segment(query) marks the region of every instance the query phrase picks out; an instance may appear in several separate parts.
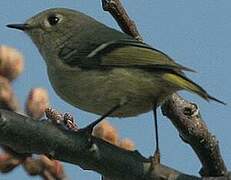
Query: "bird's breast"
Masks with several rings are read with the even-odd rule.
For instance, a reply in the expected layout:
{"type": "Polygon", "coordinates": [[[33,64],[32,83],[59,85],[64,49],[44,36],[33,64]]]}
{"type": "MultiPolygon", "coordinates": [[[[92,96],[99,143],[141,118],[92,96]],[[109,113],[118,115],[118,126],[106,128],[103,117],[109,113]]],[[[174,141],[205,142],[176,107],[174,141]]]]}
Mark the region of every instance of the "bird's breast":
{"type": "Polygon", "coordinates": [[[74,106],[86,111],[101,115],[107,112],[113,107],[118,104],[122,101],[128,101],[126,105],[113,114],[113,116],[119,116],[123,117],[130,116],[134,116],[151,110],[153,106],[154,101],[156,101],[161,91],[164,93],[160,88],[160,78],[156,76],[151,75],[150,73],[146,73],[139,70],[134,70],[122,68],[117,68],[109,70],[83,70],[76,68],[77,69],[61,70],[57,71],[56,69],[48,69],[49,78],[53,87],[58,95],[63,99],[74,106]]]}

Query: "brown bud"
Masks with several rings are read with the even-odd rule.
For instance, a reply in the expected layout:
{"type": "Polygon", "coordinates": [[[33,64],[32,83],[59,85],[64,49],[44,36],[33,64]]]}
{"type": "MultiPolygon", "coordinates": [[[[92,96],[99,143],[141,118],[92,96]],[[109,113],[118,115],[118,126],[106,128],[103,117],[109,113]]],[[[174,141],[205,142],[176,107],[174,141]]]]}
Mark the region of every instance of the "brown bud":
{"type": "Polygon", "coordinates": [[[60,161],[56,160],[52,160],[47,157],[43,155],[40,157],[42,164],[43,162],[44,169],[45,169],[51,173],[49,174],[51,174],[55,177],[62,177],[66,176],[64,174],[64,170],[62,165],[60,161]]]}
{"type": "Polygon", "coordinates": [[[49,103],[49,99],[48,94],[46,90],[41,88],[35,88],[30,91],[28,98],[26,102],[26,110],[27,114],[36,119],[40,119],[44,114],[46,108],[48,107],[49,103]]]}
{"type": "Polygon", "coordinates": [[[118,141],[118,135],[117,130],[113,127],[112,126],[109,122],[105,121],[102,122],[94,128],[93,135],[100,138],[105,140],[111,143],[116,145],[118,141]]]}
{"type": "Polygon", "coordinates": [[[4,77],[0,76],[0,107],[6,109],[15,111],[17,110],[19,105],[18,106],[18,102],[14,94],[11,86],[9,80],[4,77]]]}
{"type": "Polygon", "coordinates": [[[18,77],[19,73],[20,75],[23,70],[24,66],[24,59],[22,54],[15,49],[10,47],[4,46],[6,45],[1,45],[0,48],[0,75],[4,76],[10,80],[12,80],[18,77]]]}
{"type": "Polygon", "coordinates": [[[43,170],[43,167],[41,162],[40,159],[34,159],[30,157],[26,158],[26,159],[23,164],[23,166],[27,173],[33,176],[41,174],[43,170]]]}
{"type": "Polygon", "coordinates": [[[4,154],[0,155],[0,171],[3,173],[7,173],[14,169],[15,167],[19,165],[21,161],[15,158],[14,158],[9,154],[4,154]]]}
{"type": "Polygon", "coordinates": [[[133,151],[135,147],[135,146],[132,140],[131,140],[127,138],[123,139],[122,139],[119,144],[120,147],[127,150],[133,151]]]}

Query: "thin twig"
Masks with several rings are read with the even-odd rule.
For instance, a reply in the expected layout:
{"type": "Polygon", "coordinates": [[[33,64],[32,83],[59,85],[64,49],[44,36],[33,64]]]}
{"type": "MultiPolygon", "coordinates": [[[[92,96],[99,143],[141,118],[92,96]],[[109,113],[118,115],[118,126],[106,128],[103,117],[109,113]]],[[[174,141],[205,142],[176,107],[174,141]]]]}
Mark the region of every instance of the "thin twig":
{"type": "Polygon", "coordinates": [[[121,0],[102,0],[102,6],[104,10],[109,12],[116,20],[116,21],[122,30],[127,34],[133,37],[138,40],[143,41],[142,37],[141,36],[138,31],[137,27],[134,21],[132,20],[131,20],[126,11],[123,7],[121,2],[119,1],[121,0]]]}

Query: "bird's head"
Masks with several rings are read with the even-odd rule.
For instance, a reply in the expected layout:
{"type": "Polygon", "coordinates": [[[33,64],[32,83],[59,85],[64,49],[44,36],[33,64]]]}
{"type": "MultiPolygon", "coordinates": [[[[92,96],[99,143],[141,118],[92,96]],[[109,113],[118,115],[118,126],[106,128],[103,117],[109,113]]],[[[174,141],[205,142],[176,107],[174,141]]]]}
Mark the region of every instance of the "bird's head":
{"type": "Polygon", "coordinates": [[[81,32],[87,31],[90,25],[95,23],[96,21],[90,17],[80,12],[74,10],[62,8],[57,8],[53,9],[49,9],[39,13],[36,15],[28,19],[25,23],[21,24],[11,24],[7,25],[7,27],[21,30],[28,34],[38,48],[45,60],[50,59],[48,56],[52,56],[53,54],[57,54],[58,49],[65,45],[71,45],[74,41],[78,43],[81,38],[79,34],[84,34],[81,32]]]}

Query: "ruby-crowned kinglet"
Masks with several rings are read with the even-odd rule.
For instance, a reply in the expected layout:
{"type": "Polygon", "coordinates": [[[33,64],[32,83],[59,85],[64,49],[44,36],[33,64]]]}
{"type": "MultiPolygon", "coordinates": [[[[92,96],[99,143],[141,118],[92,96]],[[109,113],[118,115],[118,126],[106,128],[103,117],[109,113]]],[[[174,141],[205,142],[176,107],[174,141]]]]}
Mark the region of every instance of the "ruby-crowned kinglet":
{"type": "Polygon", "coordinates": [[[59,8],[44,11],[27,20],[24,24],[12,24],[7,26],[13,28],[22,30],[28,34],[36,45],[45,60],[50,81],[57,94],[63,99],[74,106],[86,111],[101,115],[106,113],[111,116],[120,117],[136,116],[136,115],[147,112],[157,107],[171,94],[179,90],[186,90],[197,94],[206,100],[211,99],[224,104],[223,102],[211,96],[201,87],[187,78],[182,71],[190,71],[190,69],[175,63],[169,56],[158,50],[144,43],[138,41],[128,35],[108,27],[92,18],[80,12],[68,9],[59,8]]]}

